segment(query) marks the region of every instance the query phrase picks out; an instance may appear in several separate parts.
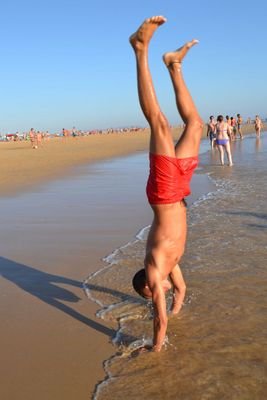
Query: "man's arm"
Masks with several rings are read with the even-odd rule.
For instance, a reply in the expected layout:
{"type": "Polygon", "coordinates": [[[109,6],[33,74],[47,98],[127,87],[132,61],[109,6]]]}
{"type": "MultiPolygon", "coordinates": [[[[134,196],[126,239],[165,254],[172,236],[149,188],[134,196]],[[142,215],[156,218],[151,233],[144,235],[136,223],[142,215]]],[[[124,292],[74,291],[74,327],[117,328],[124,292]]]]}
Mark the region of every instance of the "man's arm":
{"type": "Polygon", "coordinates": [[[165,294],[161,286],[158,289],[156,285],[152,290],[153,312],[154,312],[153,319],[153,345],[145,345],[133,352],[139,354],[148,351],[160,352],[166,336],[167,327],[168,319],[167,320],[166,303],[165,294]]]}
{"type": "Polygon", "coordinates": [[[163,289],[161,284],[156,284],[152,289],[152,297],[154,314],[153,319],[153,330],[154,334],[153,339],[153,351],[159,352],[161,349],[165,339],[166,335],[168,321],[166,308],[166,304],[165,293],[163,289]]]}
{"type": "Polygon", "coordinates": [[[186,291],[186,286],[182,273],[178,264],[173,268],[169,276],[173,285],[173,302],[171,308],[172,315],[173,314],[178,314],[183,304],[184,299],[186,291]]]}
{"type": "Polygon", "coordinates": [[[160,351],[165,339],[168,321],[167,315],[165,293],[162,284],[162,278],[157,268],[149,266],[146,272],[148,285],[152,293],[153,311],[154,312],[153,319],[153,350],[157,352],[160,351]]]}

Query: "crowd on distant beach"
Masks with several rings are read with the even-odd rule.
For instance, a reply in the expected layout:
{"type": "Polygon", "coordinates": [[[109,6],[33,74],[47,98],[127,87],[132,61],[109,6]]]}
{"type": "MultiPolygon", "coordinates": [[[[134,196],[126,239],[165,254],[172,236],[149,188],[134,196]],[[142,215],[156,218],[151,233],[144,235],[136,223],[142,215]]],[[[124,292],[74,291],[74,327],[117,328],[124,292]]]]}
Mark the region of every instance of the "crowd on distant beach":
{"type": "Polygon", "coordinates": [[[98,134],[110,134],[117,133],[115,134],[124,133],[130,133],[139,131],[144,129],[146,128],[134,127],[120,128],[114,129],[116,128],[110,128],[102,130],[99,129],[86,131],[80,130],[79,130],[74,127],[75,128],[69,129],[62,128],[61,136],[66,137],[76,137],[93,135],[98,134]]]}
{"type": "MultiPolygon", "coordinates": [[[[241,114],[237,114],[236,117],[226,115],[221,122],[217,120],[220,116],[215,120],[214,116],[211,116],[207,124],[207,136],[210,140],[211,148],[213,149],[217,148],[219,151],[222,165],[224,164],[223,157],[225,150],[228,157],[229,164],[230,166],[231,150],[227,143],[227,138],[229,141],[229,146],[232,141],[239,139],[237,138],[243,139],[242,125],[247,124],[254,124],[256,136],[260,137],[263,124],[259,115],[256,115],[254,121],[249,117],[244,123],[241,114]],[[227,130],[227,137],[221,138],[216,136],[225,136],[224,134],[219,135],[219,130],[223,128],[219,124],[228,124],[222,129],[227,130]],[[223,140],[225,144],[219,144],[218,141],[223,140]]],[[[68,128],[62,128],[61,132],[51,133],[48,131],[40,131],[33,128],[26,132],[19,132],[4,134],[0,134],[0,140],[8,142],[13,141],[29,141],[31,145],[32,149],[38,149],[44,142],[54,138],[76,138],[93,135],[121,134],[122,133],[133,133],[144,130],[147,128],[134,126],[136,127],[113,128],[88,130],[81,130],[74,127],[70,129],[68,128]]]]}
{"type": "Polygon", "coordinates": [[[136,127],[119,128],[115,128],[88,130],[79,130],[74,127],[70,129],[63,128],[60,133],[51,133],[48,131],[42,131],[36,130],[32,128],[27,132],[20,133],[20,132],[5,134],[1,134],[1,140],[10,142],[11,141],[30,141],[32,149],[38,149],[43,142],[51,139],[60,137],[65,138],[74,138],[87,136],[94,135],[117,134],[126,133],[133,133],[144,130],[146,128],[136,127]]]}
{"type": "MultiPolygon", "coordinates": [[[[236,141],[238,138],[242,140],[243,138],[243,132],[242,127],[244,123],[242,116],[238,113],[236,117],[226,115],[225,118],[221,115],[218,115],[216,121],[213,115],[211,115],[207,124],[207,137],[209,137],[212,150],[213,149],[218,149],[220,158],[221,165],[224,165],[225,152],[228,160],[228,165],[232,167],[233,163],[231,149],[231,142],[236,141]]],[[[256,137],[259,138],[261,134],[261,130],[263,126],[261,118],[257,114],[254,120],[252,122],[251,118],[247,118],[246,124],[250,124],[254,123],[256,137]]]]}

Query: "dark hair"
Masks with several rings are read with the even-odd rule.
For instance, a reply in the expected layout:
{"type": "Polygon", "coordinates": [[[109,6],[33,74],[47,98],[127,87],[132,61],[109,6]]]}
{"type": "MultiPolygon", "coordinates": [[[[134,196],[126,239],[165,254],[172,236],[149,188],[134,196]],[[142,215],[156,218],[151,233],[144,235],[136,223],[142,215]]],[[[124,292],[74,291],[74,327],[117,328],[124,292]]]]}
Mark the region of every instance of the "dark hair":
{"type": "Polygon", "coordinates": [[[212,116],[208,117],[211,119],[214,118],[213,114],[212,116]]]}
{"type": "Polygon", "coordinates": [[[132,280],[132,283],[133,287],[137,293],[143,297],[143,290],[146,285],[146,275],[144,267],[143,269],[139,270],[134,276],[132,280]]]}
{"type": "Polygon", "coordinates": [[[224,116],[220,115],[217,117],[217,121],[222,122],[223,121],[223,117],[224,116]]]}

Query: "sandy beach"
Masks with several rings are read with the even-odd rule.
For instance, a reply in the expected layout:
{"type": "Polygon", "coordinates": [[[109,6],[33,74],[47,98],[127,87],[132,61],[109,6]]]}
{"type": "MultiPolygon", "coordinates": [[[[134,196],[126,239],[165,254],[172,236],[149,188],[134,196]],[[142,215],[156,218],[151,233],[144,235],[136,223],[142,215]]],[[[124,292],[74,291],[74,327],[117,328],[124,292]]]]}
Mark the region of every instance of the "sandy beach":
{"type": "MultiPolygon", "coordinates": [[[[148,128],[137,132],[102,134],[98,134],[74,138],[72,137],[68,138],[56,137],[49,140],[44,140],[37,150],[32,149],[30,142],[26,141],[12,142],[4,142],[0,143],[1,160],[0,161],[0,195],[6,195],[27,190],[34,185],[71,174],[74,166],[80,165],[129,154],[133,152],[146,150],[148,146],[149,134],[148,128]]],[[[177,128],[174,131],[174,138],[179,136],[181,129],[177,128]]]]}
{"type": "MultiPolygon", "coordinates": [[[[0,205],[4,212],[1,219],[0,245],[1,249],[1,316],[2,326],[0,338],[2,344],[0,373],[3,381],[0,391],[1,398],[13,400],[18,399],[61,399],[70,400],[74,398],[81,400],[90,398],[97,382],[105,378],[102,362],[114,353],[110,340],[117,328],[114,323],[107,324],[95,316],[98,307],[86,298],[81,287],[85,277],[103,267],[102,258],[132,239],[137,232],[151,222],[151,212],[147,204],[143,188],[147,172],[140,171],[136,179],[129,179],[129,170],[120,170],[122,163],[115,163],[122,157],[129,156],[128,163],[138,164],[135,158],[130,157],[148,149],[149,130],[132,133],[101,135],[68,139],[56,138],[46,142],[38,150],[32,150],[29,142],[0,143],[1,160],[0,165],[1,198],[0,205]]],[[[196,194],[209,189],[201,181],[199,185],[197,179],[193,183],[196,194]]],[[[244,134],[254,131],[253,126],[243,126],[244,134]]],[[[174,138],[179,137],[181,129],[174,129],[174,138]]],[[[207,136],[204,130],[203,138],[207,136]]]]}
{"type": "MultiPolygon", "coordinates": [[[[145,151],[148,149],[149,137],[149,130],[146,129],[136,132],[104,134],[104,135],[99,134],[75,138],[54,138],[47,141],[43,141],[42,145],[36,150],[32,150],[30,142],[25,141],[13,142],[0,142],[0,195],[8,195],[25,191],[33,187],[33,185],[39,184],[48,180],[55,179],[74,173],[73,167],[78,165],[91,163],[102,160],[125,155],[138,151],[145,151]]],[[[250,133],[254,131],[254,125],[244,125],[243,130],[244,134],[250,133]]],[[[175,140],[181,135],[182,128],[173,128],[173,136],[175,140]]],[[[203,131],[203,138],[206,138],[206,126],[203,131]]]]}

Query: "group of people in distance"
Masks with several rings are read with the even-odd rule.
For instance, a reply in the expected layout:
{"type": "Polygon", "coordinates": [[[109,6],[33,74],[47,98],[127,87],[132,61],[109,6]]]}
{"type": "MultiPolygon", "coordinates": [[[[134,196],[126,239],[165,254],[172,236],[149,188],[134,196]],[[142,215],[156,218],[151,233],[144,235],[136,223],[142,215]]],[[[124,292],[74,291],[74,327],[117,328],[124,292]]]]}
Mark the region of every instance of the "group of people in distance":
{"type": "Polygon", "coordinates": [[[38,131],[35,131],[34,128],[31,128],[29,133],[29,137],[31,144],[32,148],[34,149],[38,149],[38,146],[40,146],[43,138],[43,136],[42,132],[38,131]]]}
{"type": "MultiPolygon", "coordinates": [[[[240,139],[243,139],[242,124],[243,120],[240,114],[237,114],[237,120],[233,117],[226,116],[224,122],[224,118],[222,115],[218,115],[216,122],[214,116],[211,116],[207,125],[207,137],[209,137],[212,149],[217,147],[219,151],[221,165],[224,165],[224,153],[226,152],[228,160],[228,165],[231,166],[233,165],[232,158],[230,142],[237,140],[237,133],[240,139]]],[[[262,126],[262,122],[259,116],[256,114],[255,121],[255,128],[256,136],[260,137],[261,130],[262,126]]]]}

